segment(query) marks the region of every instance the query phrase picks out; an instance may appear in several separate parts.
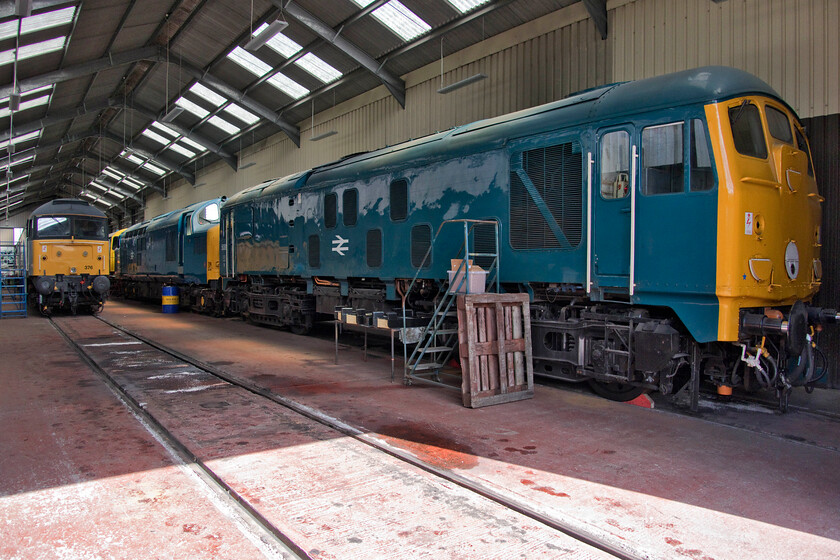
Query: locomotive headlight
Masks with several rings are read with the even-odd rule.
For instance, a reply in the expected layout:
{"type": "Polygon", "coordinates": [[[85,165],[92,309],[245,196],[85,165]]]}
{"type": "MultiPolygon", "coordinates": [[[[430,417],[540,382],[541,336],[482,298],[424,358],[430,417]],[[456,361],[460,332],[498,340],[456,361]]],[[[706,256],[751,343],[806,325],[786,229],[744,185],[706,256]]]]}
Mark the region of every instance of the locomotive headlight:
{"type": "Polygon", "coordinates": [[[70,273],[73,274],[75,274],[77,271],[76,267],[71,267],[70,269],[70,273]]]}
{"type": "Polygon", "coordinates": [[[795,280],[797,278],[799,271],[799,253],[795,241],[790,241],[787,246],[785,252],[785,266],[787,274],[791,280],[795,280]]]}

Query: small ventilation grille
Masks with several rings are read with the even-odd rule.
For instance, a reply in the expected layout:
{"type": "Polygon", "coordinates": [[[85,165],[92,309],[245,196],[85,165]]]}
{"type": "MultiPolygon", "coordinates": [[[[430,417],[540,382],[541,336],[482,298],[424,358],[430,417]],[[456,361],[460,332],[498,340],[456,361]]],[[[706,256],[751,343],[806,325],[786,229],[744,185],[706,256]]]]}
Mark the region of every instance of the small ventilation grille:
{"type": "Polygon", "coordinates": [[[337,221],[337,195],[334,193],[327,193],[324,199],[324,219],[326,228],[335,228],[337,221]]]}
{"type": "Polygon", "coordinates": [[[382,265],[382,231],[378,229],[372,229],[367,232],[366,248],[367,262],[368,267],[377,268],[382,265]]]}
{"type": "Polygon", "coordinates": [[[582,156],[579,142],[571,142],[515,154],[511,159],[510,222],[510,238],[512,247],[516,249],[573,249],[580,245],[582,225],[582,156]],[[528,190],[526,182],[530,183],[542,199],[563,235],[557,237],[528,190]]]}
{"type": "Polygon", "coordinates": [[[428,269],[431,265],[431,255],[423,261],[431,245],[431,227],[428,225],[417,225],[412,228],[411,233],[411,263],[413,267],[418,268],[422,267],[428,269]]]}
{"type": "Polygon", "coordinates": [[[310,235],[309,238],[308,248],[309,266],[313,268],[317,268],[320,267],[320,237],[317,235],[310,235]]]}
{"type": "Polygon", "coordinates": [[[392,221],[401,221],[407,219],[408,205],[408,184],[406,180],[399,180],[391,183],[390,188],[390,217],[392,221]]]}
{"type": "MultiPolygon", "coordinates": [[[[495,254],[496,250],[496,229],[493,224],[477,224],[473,227],[471,238],[473,245],[471,252],[476,253],[495,254]]],[[[489,270],[493,263],[495,257],[489,256],[475,256],[474,263],[485,270],[489,270]]]]}
{"type": "Polygon", "coordinates": [[[356,224],[358,212],[358,191],[355,189],[349,189],[344,191],[343,196],[343,224],[346,226],[352,226],[356,224]]]}

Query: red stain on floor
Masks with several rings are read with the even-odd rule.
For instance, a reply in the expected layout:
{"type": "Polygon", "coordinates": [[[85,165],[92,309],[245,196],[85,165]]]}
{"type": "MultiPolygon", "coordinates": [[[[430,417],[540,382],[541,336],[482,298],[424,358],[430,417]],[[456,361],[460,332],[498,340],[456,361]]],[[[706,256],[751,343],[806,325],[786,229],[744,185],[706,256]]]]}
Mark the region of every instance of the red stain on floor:
{"type": "Polygon", "coordinates": [[[411,452],[422,461],[436,467],[449,470],[456,469],[469,469],[478,465],[478,457],[474,455],[472,449],[436,432],[433,428],[408,422],[409,423],[375,427],[375,431],[385,438],[391,444],[411,452]]]}
{"type": "Polygon", "coordinates": [[[553,496],[562,497],[569,497],[569,495],[563,492],[559,492],[550,487],[542,486],[535,486],[536,483],[534,481],[527,479],[522,479],[520,482],[524,485],[529,486],[533,486],[533,490],[542,492],[553,496]]]}

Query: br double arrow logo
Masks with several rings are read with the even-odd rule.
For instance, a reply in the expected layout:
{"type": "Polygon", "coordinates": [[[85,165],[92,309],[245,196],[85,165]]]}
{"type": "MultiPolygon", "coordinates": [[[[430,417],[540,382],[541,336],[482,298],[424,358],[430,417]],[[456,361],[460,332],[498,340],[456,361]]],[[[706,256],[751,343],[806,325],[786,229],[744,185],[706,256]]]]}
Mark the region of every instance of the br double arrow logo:
{"type": "Polygon", "coordinates": [[[345,254],[348,250],[349,239],[342,238],[340,235],[336,235],[334,240],[332,240],[332,251],[337,253],[341,256],[345,256],[345,254]]]}

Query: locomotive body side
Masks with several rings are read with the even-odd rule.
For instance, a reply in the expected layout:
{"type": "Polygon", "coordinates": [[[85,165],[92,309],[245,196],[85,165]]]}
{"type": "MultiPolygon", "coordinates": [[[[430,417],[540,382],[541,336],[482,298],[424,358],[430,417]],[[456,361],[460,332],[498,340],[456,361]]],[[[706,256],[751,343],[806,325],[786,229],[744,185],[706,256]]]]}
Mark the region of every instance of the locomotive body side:
{"type": "MultiPolygon", "coordinates": [[[[217,198],[191,205],[183,209],[174,211],[130,227],[123,233],[120,245],[120,265],[117,276],[120,292],[127,296],[142,299],[160,299],[164,285],[174,285],[182,288],[182,301],[186,304],[190,302],[189,293],[199,290],[208,283],[208,230],[218,223],[219,206],[222,200],[217,198]]],[[[212,260],[217,261],[218,250],[214,245],[212,260]]]]}
{"type": "MultiPolygon", "coordinates": [[[[463,235],[441,225],[452,219],[493,220],[499,225],[500,277],[504,290],[531,294],[535,371],[569,381],[589,381],[602,395],[624,400],[647,390],[675,393],[690,379],[704,378],[725,392],[731,386],[776,388],[783,408],[792,385],[813,386],[828,368],[815,343],[819,324],[837,321],[837,312],[807,306],[820,283],[820,203],[804,133],[793,111],[762,80],[734,69],[711,67],[595,89],[551,104],[479,122],[259,184],[236,194],[222,208],[219,243],[225,306],[255,321],[306,331],[319,314],[332,314],[336,306],[384,312],[405,304],[419,314],[429,311],[445,289],[450,260],[462,256],[463,235]],[[419,280],[411,292],[407,289],[415,274],[419,280]]],[[[485,252],[498,241],[477,230],[472,251],[485,252]]]]}
{"type": "Polygon", "coordinates": [[[41,206],[34,211],[27,222],[26,241],[29,254],[28,274],[30,290],[41,313],[46,315],[57,309],[65,309],[75,313],[79,308],[98,311],[104,303],[109,289],[107,220],[106,215],[84,201],[73,199],[57,199],[41,206]]]}

